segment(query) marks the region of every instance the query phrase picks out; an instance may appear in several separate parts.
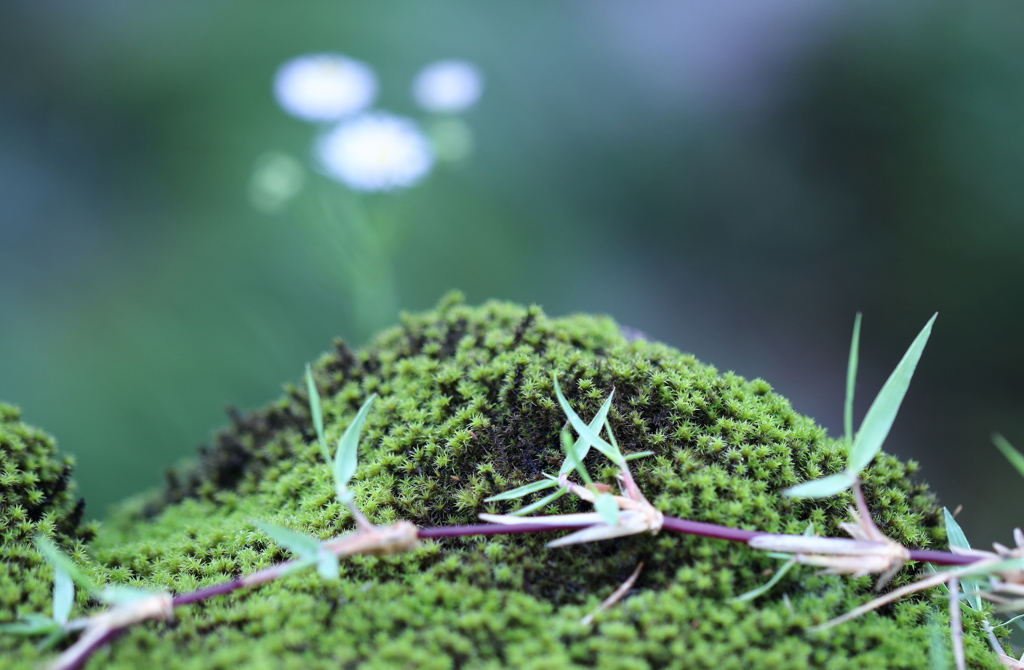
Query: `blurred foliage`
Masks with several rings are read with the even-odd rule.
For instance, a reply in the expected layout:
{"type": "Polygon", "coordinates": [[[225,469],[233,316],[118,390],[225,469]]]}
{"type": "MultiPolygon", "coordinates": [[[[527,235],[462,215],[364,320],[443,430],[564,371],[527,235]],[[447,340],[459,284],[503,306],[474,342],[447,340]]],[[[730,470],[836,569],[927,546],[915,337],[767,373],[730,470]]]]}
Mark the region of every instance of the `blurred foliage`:
{"type": "MultiPolygon", "coordinates": [[[[987,437],[995,429],[1024,444],[1020,298],[1024,261],[1024,6],[1013,0],[971,6],[940,2],[757,5],[562,3],[555,6],[450,2],[430,5],[305,3],[298,7],[233,1],[155,6],[128,0],[50,4],[13,1],[0,6],[0,396],[22,406],[29,421],[57,435],[79,462],[79,479],[94,516],[122,496],[159,482],[162,467],[190,454],[222,421],[226,403],[248,408],[263,402],[339,335],[362,342],[337,273],[314,254],[331,233],[302,225],[301,206],[272,216],[252,210],[245,196],[254,162],[268,150],[306,159],[311,131],[276,108],[269,85],[276,66],[298,53],[338,51],[372,64],[382,80],[382,107],[411,114],[410,84],[419,67],[436,58],[467,58],[487,77],[487,94],[466,119],[476,138],[473,158],[399,197],[374,196],[404,222],[396,282],[402,308],[422,309],[456,286],[474,303],[492,297],[543,304],[550,314],[599,310],[720,367],[768,380],[797,407],[840,433],[848,333],[855,310],[865,312],[860,398],[871,399],[921,322],[938,309],[936,329],[886,449],[924,462],[923,472],[948,505],[967,504],[960,520],[979,544],[1005,535],[1014,482],[987,437]]],[[[314,174],[300,198],[333,197],[336,187],[314,174]]]]}

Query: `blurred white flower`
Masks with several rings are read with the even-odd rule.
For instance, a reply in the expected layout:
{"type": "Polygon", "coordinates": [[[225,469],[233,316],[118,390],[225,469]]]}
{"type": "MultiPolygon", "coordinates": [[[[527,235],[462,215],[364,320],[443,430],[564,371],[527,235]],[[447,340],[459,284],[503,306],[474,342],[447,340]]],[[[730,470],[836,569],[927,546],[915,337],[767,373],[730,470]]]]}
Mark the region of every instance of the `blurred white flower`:
{"type": "Polygon", "coordinates": [[[361,116],[342,123],[319,140],[316,149],[317,156],[327,175],[356,190],[367,191],[383,191],[414,185],[431,170],[434,159],[429,142],[417,125],[412,120],[381,113],[374,113],[361,116]]]}
{"type": "Polygon", "coordinates": [[[477,67],[467,61],[451,60],[443,60],[428,65],[416,77],[413,88],[414,99],[424,109],[431,112],[452,113],[464,111],[476,103],[482,93],[483,83],[481,74],[477,67]]]}
{"type": "Polygon", "coordinates": [[[283,209],[301,190],[305,181],[305,169],[297,160],[286,154],[275,152],[269,152],[257,157],[249,183],[249,200],[256,209],[266,213],[274,213],[283,209]]]}
{"type": "Polygon", "coordinates": [[[374,73],[367,65],[338,54],[312,54],[295,58],[284,63],[277,71],[274,82],[274,91],[278,102],[285,111],[293,116],[308,121],[332,121],[363,110],[373,102],[377,92],[377,82],[374,73]]]}

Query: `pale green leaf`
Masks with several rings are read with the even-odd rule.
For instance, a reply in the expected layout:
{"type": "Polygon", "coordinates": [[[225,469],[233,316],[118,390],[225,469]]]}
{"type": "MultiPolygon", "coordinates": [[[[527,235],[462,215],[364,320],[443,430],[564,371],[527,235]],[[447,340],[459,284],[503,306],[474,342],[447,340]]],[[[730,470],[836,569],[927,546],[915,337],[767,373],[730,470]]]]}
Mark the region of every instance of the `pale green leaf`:
{"type": "Polygon", "coordinates": [[[763,585],[734,598],[729,599],[729,602],[743,602],[755,599],[766,593],[775,586],[794,565],[796,565],[796,560],[791,557],[777,569],[769,581],[763,585]]]}
{"type": "Polygon", "coordinates": [[[485,499],[484,502],[491,502],[505,500],[516,499],[543,490],[557,486],[557,482],[550,480],[542,480],[521,486],[485,499]]]}
{"type": "Polygon", "coordinates": [[[356,470],[358,462],[358,444],[363,426],[372,405],[377,395],[373,394],[362,405],[355,418],[345,431],[338,443],[333,470],[336,490],[341,498],[347,489],[348,484],[356,470]]]}
{"type": "Polygon", "coordinates": [[[853,415],[855,384],[858,363],[860,330],[862,315],[858,312],[855,319],[848,364],[848,370],[844,411],[844,421],[845,433],[848,443],[853,444],[853,415]]]}
{"type": "Polygon", "coordinates": [[[253,521],[253,525],[259,528],[277,544],[287,549],[301,558],[316,561],[318,557],[321,544],[319,540],[283,527],[268,523],[253,521]]]}
{"type": "Polygon", "coordinates": [[[928,616],[928,663],[927,667],[931,670],[950,670],[951,667],[947,645],[948,636],[943,625],[939,621],[937,616],[933,613],[928,616]]]}
{"type": "Polygon", "coordinates": [[[562,392],[557,378],[553,376],[556,396],[570,423],[578,435],[600,451],[615,464],[621,466],[624,462],[621,453],[602,438],[581,419],[571,407],[562,392]]]}
{"type": "Polygon", "coordinates": [[[619,523],[619,509],[618,505],[611,494],[607,493],[601,493],[595,498],[594,507],[608,526],[617,526],[619,523]]]}
{"type": "Polygon", "coordinates": [[[68,635],[68,631],[61,625],[57,625],[55,621],[56,628],[49,633],[47,637],[37,643],[37,648],[41,651],[47,651],[52,649],[68,635]]]}
{"type": "Polygon", "coordinates": [[[53,542],[44,536],[40,535],[35,537],[35,546],[42,556],[55,571],[62,571],[81,587],[91,594],[96,594],[99,590],[94,581],[83,573],[53,542]]]}
{"type": "Polygon", "coordinates": [[[6,633],[14,635],[30,636],[50,634],[63,630],[61,623],[53,619],[42,614],[32,613],[20,617],[19,621],[5,624],[0,624],[0,633],[6,633]]]}
{"type": "MultiPolygon", "coordinates": [[[[947,508],[943,508],[948,541],[950,548],[970,549],[971,547],[961,527],[947,508]]],[[[982,607],[982,601],[981,596],[976,593],[982,585],[980,581],[966,578],[962,580],[962,585],[965,592],[973,592],[973,595],[968,595],[967,600],[973,609],[980,611],[982,607]]]]}
{"type": "Polygon", "coordinates": [[[318,440],[320,446],[326,462],[330,464],[331,460],[329,450],[325,437],[324,432],[321,403],[317,388],[312,373],[311,367],[307,362],[306,369],[306,381],[311,413],[318,440]]]}
{"type": "Polygon", "coordinates": [[[638,459],[653,455],[657,452],[651,451],[644,451],[642,452],[638,452],[627,455],[624,458],[625,461],[629,461],[638,459]]]}
{"type": "Polygon", "coordinates": [[[998,624],[994,624],[991,628],[998,628],[1006,626],[1012,623],[1017,622],[1023,618],[1024,618],[1024,614],[1019,615],[998,624]]]}
{"type": "Polygon", "coordinates": [[[1000,434],[994,434],[992,437],[993,441],[1003,454],[1018,471],[1024,477],[1024,456],[1018,451],[1000,434]]]}
{"type": "Polygon", "coordinates": [[[537,510],[541,509],[562,496],[567,493],[567,489],[563,488],[559,488],[558,490],[536,502],[510,513],[509,516],[525,516],[537,510]]]}
{"type": "Polygon", "coordinates": [[[55,567],[52,608],[54,620],[63,625],[68,621],[74,601],[75,591],[74,583],[69,574],[62,569],[55,567]]]}
{"type": "Polygon", "coordinates": [[[917,364],[930,335],[937,314],[932,316],[915,339],[871,405],[850,447],[847,470],[855,476],[869,464],[879,451],[890,430],[908,388],[917,364]]]}
{"type": "Polygon", "coordinates": [[[157,592],[147,590],[138,588],[116,585],[104,587],[96,594],[96,598],[109,605],[122,605],[136,602],[157,595],[157,592]]]}
{"type": "Polygon", "coordinates": [[[589,488],[593,488],[593,483],[586,469],[578,458],[576,451],[571,443],[571,438],[564,437],[568,431],[563,429],[562,434],[563,438],[561,442],[566,453],[566,460],[571,466],[580,476],[583,481],[585,486],[589,488]]]}
{"type": "Polygon", "coordinates": [[[339,579],[339,560],[337,556],[329,551],[321,548],[317,564],[317,568],[318,572],[323,579],[331,581],[335,581],[339,579]]]}
{"type": "MultiPolygon", "coordinates": [[[[611,406],[613,393],[610,393],[608,397],[590,423],[589,428],[594,432],[599,432],[602,425],[607,423],[606,418],[611,406]]],[[[573,447],[578,461],[583,462],[589,452],[592,443],[581,434],[575,442],[573,447]]],[[[563,463],[558,474],[567,474],[573,467],[567,459],[563,463]]]]}
{"type": "Polygon", "coordinates": [[[848,471],[839,473],[784,489],[783,494],[788,497],[797,498],[822,498],[832,496],[845,490],[853,485],[855,479],[848,471]]]}

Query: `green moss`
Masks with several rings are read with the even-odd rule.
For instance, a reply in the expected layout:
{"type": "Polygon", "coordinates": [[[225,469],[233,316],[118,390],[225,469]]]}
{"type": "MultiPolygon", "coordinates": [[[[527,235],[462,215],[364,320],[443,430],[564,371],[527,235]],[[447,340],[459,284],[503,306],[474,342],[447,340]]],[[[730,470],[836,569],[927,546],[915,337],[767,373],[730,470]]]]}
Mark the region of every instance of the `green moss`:
{"type": "MultiPolygon", "coordinates": [[[[68,553],[80,560],[86,559],[86,543],[95,535],[95,526],[82,523],[85,502],[74,497],[70,477],[73,465],[72,457],[57,455],[54,442],[49,436],[20,422],[20,413],[16,408],[0,403],[0,623],[11,622],[19,615],[34,612],[50,613],[53,572],[35,551],[32,542],[37,533],[50,536],[68,553]]],[[[19,656],[25,659],[34,659],[37,655],[31,641],[0,634],[0,658],[19,656]]]]}
{"type": "MultiPolygon", "coordinates": [[[[778,562],[742,545],[665,533],[549,550],[543,537],[466,538],[425,543],[412,554],[381,559],[361,556],[343,563],[341,582],[327,584],[311,573],[179,610],[176,623],[138,626],[98,656],[89,667],[258,668],[416,667],[421,668],[717,668],[926,668],[930,612],[943,620],[945,602],[935,594],[910,599],[822,635],[804,630],[871,598],[871,579],[819,576],[810,568],[793,569],[766,598],[735,605],[725,600],[755,587],[778,562]],[[642,561],[646,566],[632,594],[587,628],[578,623],[642,561]]],[[[556,470],[562,459],[557,434],[565,419],[553,398],[552,371],[579,413],[591,417],[612,388],[616,389],[610,422],[625,453],[653,449],[657,455],[633,462],[636,479],[650,500],[666,514],[740,527],[799,534],[810,520],[822,534],[837,535],[849,497],[797,502],[779,497],[781,488],[842,469],[844,448],[764,383],[724,374],[662,344],[627,340],[612,319],[582,316],[551,320],[538,309],[498,303],[469,308],[453,295],[431,313],[412,315],[356,353],[340,343],[313,368],[323,401],[329,443],[337,440],[369,392],[381,395],[364,428],[360,466],[352,485],[358,504],[378,524],[405,518],[423,526],[474,522],[479,512],[508,512],[520,502],[484,504],[484,498],[556,470]]],[[[248,523],[259,518],[326,538],[352,529],[351,517],[337,504],[313,434],[304,387],[294,384],[276,404],[239,418],[199,455],[198,466],[173,476],[161,496],[125,506],[91,546],[95,568],[111,580],[181,592],[281,561],[288,556],[248,523]]],[[[914,466],[882,454],[865,475],[865,492],[881,529],[896,541],[915,547],[942,546],[941,519],[930,492],[907,479],[914,466]]],[[[967,635],[968,659],[976,667],[999,667],[979,635],[967,635]]],[[[47,592],[36,576],[25,599],[45,610],[47,592]]],[[[609,482],[613,472],[596,452],[587,458],[591,472],[609,482]]],[[[587,507],[564,496],[550,511],[581,512],[587,507]]],[[[915,577],[909,568],[897,578],[898,585],[915,577]]]]}

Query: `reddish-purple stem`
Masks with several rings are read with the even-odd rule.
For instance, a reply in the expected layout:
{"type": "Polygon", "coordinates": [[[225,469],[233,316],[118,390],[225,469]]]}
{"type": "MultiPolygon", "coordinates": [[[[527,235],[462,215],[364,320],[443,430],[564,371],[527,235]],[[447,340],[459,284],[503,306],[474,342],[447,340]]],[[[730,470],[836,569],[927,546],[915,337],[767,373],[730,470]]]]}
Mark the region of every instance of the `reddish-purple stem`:
{"type": "Polygon", "coordinates": [[[191,592],[177,595],[173,599],[173,607],[186,605],[213,597],[229,593],[245,585],[241,579],[236,579],[218,584],[191,592]]]}
{"type": "Polygon", "coordinates": [[[433,527],[421,528],[418,532],[418,537],[422,539],[431,538],[513,534],[550,532],[571,529],[578,529],[579,525],[555,525],[535,523],[510,525],[498,524],[483,524],[433,527]]]}
{"type": "Polygon", "coordinates": [[[942,565],[968,565],[982,559],[980,556],[957,554],[946,552],[926,550],[910,550],[910,560],[942,565]]]}
{"type": "Polygon", "coordinates": [[[109,632],[98,638],[82,652],[78,658],[72,663],[66,666],[66,670],[78,670],[86,663],[93,653],[122,634],[126,630],[122,628],[110,630],[109,632]]]}
{"type": "MultiPolygon", "coordinates": [[[[417,534],[420,539],[552,532],[580,528],[575,525],[551,525],[535,523],[525,523],[516,525],[492,524],[479,524],[420,528],[417,534]]],[[[731,541],[746,542],[755,537],[767,534],[760,531],[738,529],[704,522],[693,521],[665,516],[663,520],[663,529],[675,532],[731,541]]],[[[282,567],[288,564],[279,564],[244,577],[175,596],[172,601],[174,607],[186,605],[229,593],[241,588],[262,583],[268,579],[283,573],[282,567]]],[[[945,565],[966,565],[981,559],[977,556],[956,554],[947,552],[924,550],[910,550],[910,560],[945,565]]],[[[124,629],[111,631],[95,642],[81,657],[79,663],[69,670],[77,670],[93,652],[119,635],[124,629]]]]}

